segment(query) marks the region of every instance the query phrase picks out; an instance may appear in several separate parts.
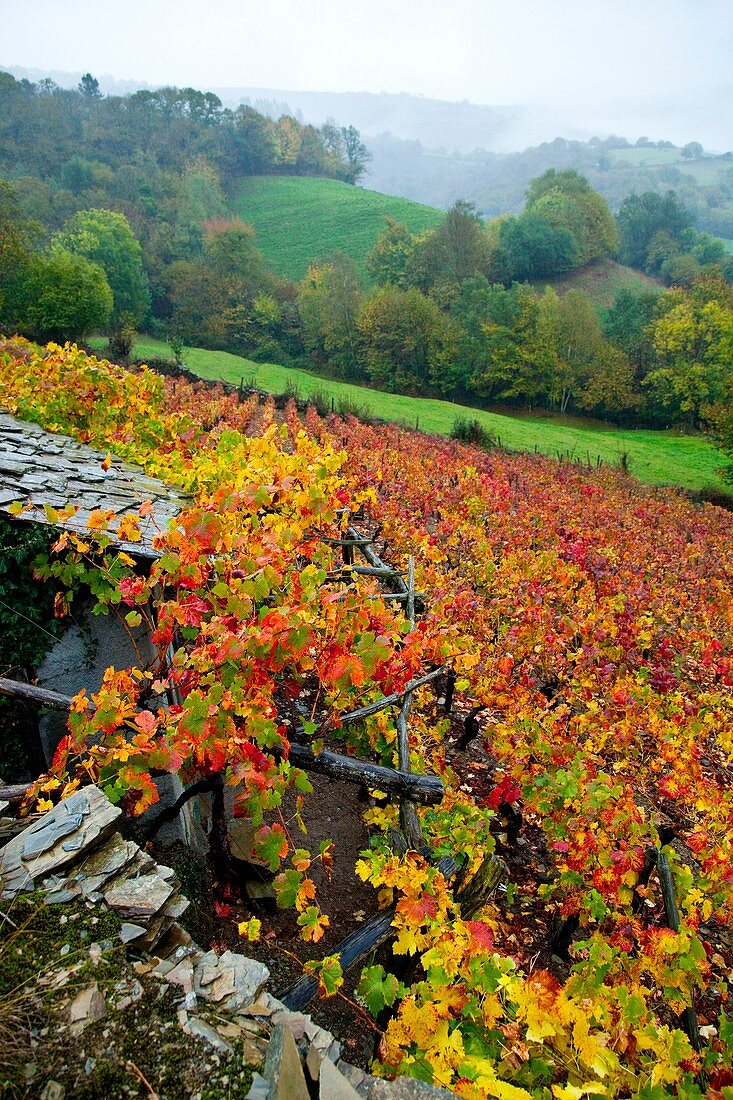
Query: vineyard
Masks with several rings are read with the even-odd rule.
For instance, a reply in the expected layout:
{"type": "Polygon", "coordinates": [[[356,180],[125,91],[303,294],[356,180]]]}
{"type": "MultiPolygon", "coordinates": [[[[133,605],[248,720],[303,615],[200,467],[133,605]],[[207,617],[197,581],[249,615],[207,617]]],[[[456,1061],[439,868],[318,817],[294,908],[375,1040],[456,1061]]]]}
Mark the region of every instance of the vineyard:
{"type": "MultiPolygon", "coordinates": [[[[52,768],[28,793],[23,811],[46,808],[85,783],[95,782],[131,815],[141,815],[157,799],[154,777],[172,771],[186,783],[225,784],[236,792],[235,812],[256,825],[255,855],[272,871],[279,907],[291,909],[303,939],[333,952],[308,966],[323,996],[334,995],[344,980],[333,933],[314,884],[314,870],[329,872],[332,844],[309,850],[300,815],[316,781],[293,763],[297,744],[399,768],[399,719],[408,710],[409,769],[442,779],[444,799],[414,810],[421,842],[405,846],[399,803],[379,796],[364,805],[372,842],[356,862],[355,875],[375,888],[374,912],[393,906],[391,957],[364,966],[356,993],[378,1022],[375,1073],[406,1074],[450,1089],[467,1100],[605,1096],[733,1098],[733,1025],[728,1003],[733,973],[733,793],[733,517],[605,468],[594,472],[534,455],[504,455],[405,430],[274,403],[100,362],[70,346],[39,350],[20,340],[0,344],[0,407],[143,467],[147,473],[193,495],[194,503],[156,540],[159,556],[146,571],[114,544],[139,538],[131,518],[121,531],[112,513],[93,512],[87,534],[62,533],[38,575],[57,587],[56,614],[64,616],[78,592],[90,591],[101,614],[119,613],[132,630],[147,622],[159,656],[154,666],[109,671],[98,694],[77,696],[52,768]],[[357,569],[342,545],[351,531],[406,577],[412,558],[422,611],[415,621],[381,586],[379,570],[357,569]],[[470,888],[487,865],[501,868],[501,883],[469,914],[470,888]],[[441,694],[414,680],[442,668],[441,694]],[[409,694],[411,709],[382,705],[409,694]]],[[[261,936],[266,921],[252,909],[238,925],[244,940],[261,936]]],[[[217,874],[226,876],[226,852],[218,852],[217,874]]]]}

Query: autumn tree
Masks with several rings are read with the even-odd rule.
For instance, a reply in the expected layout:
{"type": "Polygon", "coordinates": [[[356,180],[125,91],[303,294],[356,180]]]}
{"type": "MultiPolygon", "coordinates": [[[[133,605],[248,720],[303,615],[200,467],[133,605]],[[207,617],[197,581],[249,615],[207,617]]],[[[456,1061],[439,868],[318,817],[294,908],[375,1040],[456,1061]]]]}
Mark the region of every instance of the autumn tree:
{"type": "Polygon", "coordinates": [[[542,217],[556,229],[565,228],[572,234],[577,246],[577,263],[582,264],[615,253],[619,244],[619,237],[615,222],[605,199],[589,185],[587,179],[571,168],[560,171],[550,169],[540,177],[532,182],[527,193],[526,210],[542,217]]]}
{"type": "Polygon", "coordinates": [[[387,284],[406,289],[413,284],[415,273],[415,257],[421,238],[400,222],[390,216],[386,216],[384,229],[377,239],[373,249],[367,254],[366,261],[369,272],[378,284],[387,284]]]}
{"type": "Polygon", "coordinates": [[[449,306],[455,301],[461,284],[468,279],[488,272],[490,264],[490,248],[484,224],[474,205],[461,200],[454,204],[436,229],[427,233],[417,242],[415,253],[412,259],[413,280],[424,292],[428,293],[443,306],[449,306]]]}
{"type": "Polygon", "coordinates": [[[498,264],[502,280],[506,283],[543,278],[571,270],[579,263],[578,244],[572,232],[564,226],[554,226],[539,214],[528,212],[516,217],[511,216],[501,220],[498,235],[498,264]]]}
{"type": "Polygon", "coordinates": [[[367,373],[375,384],[390,391],[413,393],[426,392],[432,387],[443,393],[450,393],[455,385],[456,334],[450,320],[433,301],[414,288],[405,290],[385,285],[365,301],[359,314],[358,323],[367,373]]]}
{"type": "Polygon", "coordinates": [[[691,216],[671,190],[664,196],[648,191],[640,195],[631,194],[622,203],[617,216],[617,222],[620,235],[619,259],[622,263],[644,270],[647,266],[649,249],[656,234],[663,231],[675,242],[679,242],[684,232],[691,224],[691,216]]]}
{"type": "Polygon", "coordinates": [[[555,303],[558,321],[556,334],[558,357],[562,365],[563,387],[559,402],[560,411],[564,411],[573,406],[586,412],[600,413],[609,417],[624,414],[639,405],[639,399],[630,364],[623,352],[613,346],[604,336],[597,310],[587,295],[576,289],[571,289],[562,299],[556,298],[555,303]]]}
{"type": "Polygon", "coordinates": [[[672,417],[686,420],[692,428],[698,426],[706,409],[721,402],[729,382],[733,357],[733,289],[719,277],[701,277],[688,291],[677,286],[665,294],[659,302],[659,314],[652,327],[653,343],[661,363],[647,376],[646,382],[672,417]]]}
{"type": "Polygon", "coordinates": [[[39,228],[23,217],[14,188],[4,180],[0,179],[0,325],[9,328],[17,327],[18,320],[17,313],[20,304],[16,301],[20,276],[28,260],[33,242],[39,228]]]}

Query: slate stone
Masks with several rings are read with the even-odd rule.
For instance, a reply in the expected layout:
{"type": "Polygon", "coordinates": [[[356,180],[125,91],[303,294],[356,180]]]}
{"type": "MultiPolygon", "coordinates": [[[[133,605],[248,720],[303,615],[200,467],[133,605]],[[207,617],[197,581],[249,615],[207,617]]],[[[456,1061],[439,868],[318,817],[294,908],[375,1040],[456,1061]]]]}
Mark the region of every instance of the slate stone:
{"type": "Polygon", "coordinates": [[[366,1086],[362,1094],[365,1100],[454,1100],[456,1094],[449,1090],[431,1085],[408,1077],[401,1077],[392,1082],[373,1078],[366,1086]]]}
{"type": "Polygon", "coordinates": [[[103,453],[62,435],[49,433],[36,425],[28,424],[0,413],[0,509],[6,510],[14,500],[32,498],[36,511],[24,514],[23,519],[45,523],[44,503],[59,508],[69,502],[82,505],[82,510],[63,526],[73,530],[83,530],[89,511],[96,508],[113,508],[119,514],[137,514],[141,502],[149,500],[153,503],[153,521],[141,526],[142,542],[131,547],[151,557],[153,538],[191,499],[146,475],[138,468],[118,459],[106,472],[102,467],[103,453]]]}
{"type": "Polygon", "coordinates": [[[269,1084],[268,1100],[311,1100],[293,1034],[283,1025],[277,1025],[271,1034],[268,1050],[263,1069],[263,1075],[269,1084]]]}
{"type": "Polygon", "coordinates": [[[106,905],[127,917],[152,918],[159,912],[174,892],[173,887],[166,883],[155,874],[149,874],[134,878],[124,879],[102,892],[106,905]]]}
{"type": "MultiPolygon", "coordinates": [[[[58,814],[48,813],[23,834],[24,840],[20,857],[27,862],[46,852],[65,837],[79,829],[89,812],[88,804],[85,797],[82,801],[83,809],[75,813],[67,806],[58,814]]],[[[64,851],[79,851],[80,844],[70,849],[67,842],[64,851]]],[[[76,805],[80,805],[79,795],[74,795],[69,801],[73,801],[76,805]]]]}
{"type": "Polygon", "coordinates": [[[123,922],[120,929],[120,938],[123,944],[130,943],[146,934],[147,929],[143,926],[136,924],[127,922],[123,922]]]}
{"type": "Polygon", "coordinates": [[[269,1100],[270,1085],[268,1081],[257,1072],[253,1073],[252,1083],[245,1100],[269,1100]]]}
{"type": "Polygon", "coordinates": [[[89,786],[70,796],[16,836],[0,852],[0,897],[12,897],[21,891],[33,889],[36,884],[50,875],[57,875],[79,859],[84,852],[91,852],[112,834],[122,811],[113,805],[97,787],[89,786]],[[68,847],[73,836],[75,843],[68,847]]]}
{"type": "Polygon", "coordinates": [[[86,1026],[103,1018],[106,1014],[106,1003],[96,982],[85,987],[78,992],[71,1004],[69,1011],[69,1021],[72,1026],[72,1031],[78,1033],[86,1026]]]}
{"type": "Polygon", "coordinates": [[[135,842],[125,840],[116,832],[104,846],[91,853],[80,866],[74,875],[80,883],[83,893],[88,896],[97,892],[113,878],[127,868],[141,851],[135,842]]]}
{"type": "Polygon", "coordinates": [[[320,1063],[319,1082],[319,1100],[361,1100],[358,1093],[328,1058],[322,1058],[320,1063]]]}
{"type": "Polygon", "coordinates": [[[269,970],[262,963],[230,951],[224,952],[219,958],[213,950],[206,953],[200,960],[195,972],[195,988],[197,995],[206,1000],[216,1004],[225,1011],[234,1012],[256,1000],[258,994],[269,977],[269,970]]]}
{"type": "Polygon", "coordinates": [[[186,1034],[204,1039],[211,1046],[222,1053],[229,1054],[233,1053],[233,1048],[219,1035],[218,1031],[199,1017],[192,1015],[186,1019],[181,1028],[186,1034]]]}
{"type": "Polygon", "coordinates": [[[49,1080],[40,1094],[40,1100],[65,1100],[66,1094],[65,1087],[60,1083],[54,1080],[49,1080]]]}

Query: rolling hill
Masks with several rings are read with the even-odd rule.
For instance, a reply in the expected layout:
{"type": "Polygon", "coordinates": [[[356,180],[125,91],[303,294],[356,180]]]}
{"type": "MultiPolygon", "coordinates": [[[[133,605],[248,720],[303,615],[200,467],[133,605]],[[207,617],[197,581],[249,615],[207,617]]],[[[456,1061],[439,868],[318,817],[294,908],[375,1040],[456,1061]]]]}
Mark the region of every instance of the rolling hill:
{"type": "Polygon", "coordinates": [[[384,218],[390,216],[405,224],[413,231],[420,231],[437,226],[445,215],[437,209],[332,180],[306,177],[258,176],[241,180],[231,200],[232,209],[244,220],[255,227],[259,247],[268,265],[280,274],[297,281],[306,274],[309,264],[339,251],[353,258],[363,276],[368,278],[364,259],[384,228],[384,218]]]}

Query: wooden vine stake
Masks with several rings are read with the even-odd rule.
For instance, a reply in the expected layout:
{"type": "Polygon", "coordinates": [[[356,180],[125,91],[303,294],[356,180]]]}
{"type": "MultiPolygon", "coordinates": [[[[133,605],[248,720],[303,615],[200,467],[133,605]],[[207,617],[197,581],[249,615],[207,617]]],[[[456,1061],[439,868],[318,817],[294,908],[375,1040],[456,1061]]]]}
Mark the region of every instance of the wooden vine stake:
{"type": "MultiPolygon", "coordinates": [[[[657,854],[657,870],[663,898],[667,924],[672,931],[679,934],[680,920],[670,865],[666,853],[660,849],[657,854]]],[[[698,1053],[702,1052],[702,1045],[697,1014],[693,1003],[681,1013],[681,1022],[693,1048],[698,1053]]]]}
{"type": "MultiPolygon", "coordinates": [[[[405,774],[410,773],[408,723],[412,700],[412,692],[407,690],[396,722],[398,738],[399,770],[405,774]]],[[[417,849],[425,842],[418,814],[414,804],[401,797],[400,804],[400,825],[409,846],[417,849]]],[[[414,558],[410,556],[408,566],[407,609],[407,616],[412,630],[415,626],[415,593],[414,558]]]]}

